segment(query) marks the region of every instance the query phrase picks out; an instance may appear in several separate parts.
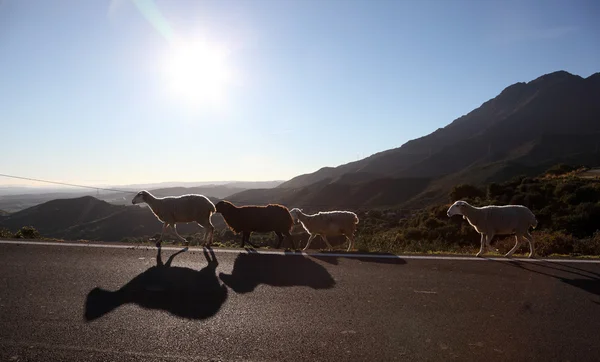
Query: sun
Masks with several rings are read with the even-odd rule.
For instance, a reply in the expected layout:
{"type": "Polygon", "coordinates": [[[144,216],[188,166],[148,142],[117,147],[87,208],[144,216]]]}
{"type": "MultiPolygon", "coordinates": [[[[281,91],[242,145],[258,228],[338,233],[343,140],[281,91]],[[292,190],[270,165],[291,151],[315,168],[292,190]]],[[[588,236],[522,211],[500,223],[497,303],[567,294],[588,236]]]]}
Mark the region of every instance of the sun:
{"type": "Polygon", "coordinates": [[[167,57],[165,72],[168,93],[179,101],[193,107],[223,106],[225,102],[228,88],[233,80],[233,74],[228,61],[229,54],[226,47],[200,39],[192,41],[174,43],[167,57]]]}

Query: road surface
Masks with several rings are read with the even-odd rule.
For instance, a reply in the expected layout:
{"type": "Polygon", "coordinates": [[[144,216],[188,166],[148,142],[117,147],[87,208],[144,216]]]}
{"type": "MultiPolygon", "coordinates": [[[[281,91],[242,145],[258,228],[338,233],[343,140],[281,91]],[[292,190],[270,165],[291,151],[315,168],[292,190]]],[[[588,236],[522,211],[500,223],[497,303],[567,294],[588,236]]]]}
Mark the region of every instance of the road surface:
{"type": "Polygon", "coordinates": [[[202,361],[215,360],[286,361],[299,360],[322,361],[452,361],[600,361],[600,264],[579,262],[478,260],[471,258],[362,257],[303,255],[222,250],[204,253],[200,247],[176,255],[176,248],[164,248],[158,261],[156,248],[70,246],[29,243],[17,244],[0,241],[0,361],[202,361]]]}

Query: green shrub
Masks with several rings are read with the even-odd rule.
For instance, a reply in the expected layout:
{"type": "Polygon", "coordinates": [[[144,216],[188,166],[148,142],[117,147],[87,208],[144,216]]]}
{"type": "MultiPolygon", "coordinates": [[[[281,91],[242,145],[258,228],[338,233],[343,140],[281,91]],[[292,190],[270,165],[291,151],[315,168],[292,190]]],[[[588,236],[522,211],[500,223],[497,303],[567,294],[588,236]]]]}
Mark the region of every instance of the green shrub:
{"type": "Polygon", "coordinates": [[[31,226],[23,226],[14,236],[15,238],[24,239],[40,239],[41,237],[40,233],[33,227],[31,226]]]}
{"type": "Polygon", "coordinates": [[[13,234],[9,229],[5,228],[0,228],[0,238],[13,238],[14,236],[13,234]]]}

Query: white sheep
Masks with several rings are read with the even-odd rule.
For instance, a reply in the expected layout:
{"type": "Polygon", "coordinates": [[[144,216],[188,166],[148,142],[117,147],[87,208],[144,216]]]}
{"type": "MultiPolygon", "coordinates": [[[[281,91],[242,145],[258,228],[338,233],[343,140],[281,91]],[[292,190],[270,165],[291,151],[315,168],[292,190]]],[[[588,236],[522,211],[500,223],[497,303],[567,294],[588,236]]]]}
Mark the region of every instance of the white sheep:
{"type": "Polygon", "coordinates": [[[214,227],[211,222],[211,217],[215,210],[214,204],[205,196],[196,194],[191,194],[159,198],[154,196],[147,191],[143,190],[138,193],[132,200],[132,204],[145,203],[148,205],[154,214],[163,224],[161,235],[156,244],[159,246],[163,237],[169,226],[171,226],[176,236],[187,245],[189,245],[188,241],[177,233],[176,227],[176,223],[195,222],[205,229],[204,242],[209,241],[207,245],[211,244],[213,239],[214,227]]]}
{"type": "Polygon", "coordinates": [[[498,206],[492,205],[481,207],[476,207],[471,205],[464,201],[460,200],[454,203],[447,211],[448,218],[454,215],[462,215],[477,232],[481,234],[481,246],[480,251],[475,255],[478,257],[484,253],[484,248],[491,249],[490,242],[495,235],[515,235],[516,241],[515,246],[504,256],[509,257],[518,249],[520,243],[520,238],[524,238],[528,241],[530,248],[529,258],[533,257],[534,253],[534,240],[532,236],[529,232],[529,227],[536,228],[538,223],[534,214],[526,207],[522,205],[510,205],[498,206]]]}
{"type": "Polygon", "coordinates": [[[311,215],[304,214],[301,209],[293,208],[290,212],[295,223],[301,222],[303,227],[310,236],[306,246],[303,250],[308,249],[313,239],[318,235],[322,237],[329,249],[333,249],[326,236],[335,236],[344,235],[349,241],[348,252],[354,247],[354,233],[359,220],[355,213],[348,211],[335,211],[321,212],[311,215]]]}

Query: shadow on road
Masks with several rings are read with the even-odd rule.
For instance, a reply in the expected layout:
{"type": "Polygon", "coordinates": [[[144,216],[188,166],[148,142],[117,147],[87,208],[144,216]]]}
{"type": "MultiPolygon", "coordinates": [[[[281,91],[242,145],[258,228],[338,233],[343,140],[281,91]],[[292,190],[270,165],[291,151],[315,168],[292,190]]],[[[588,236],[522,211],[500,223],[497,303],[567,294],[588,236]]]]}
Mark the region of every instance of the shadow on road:
{"type": "Polygon", "coordinates": [[[334,255],[336,256],[328,255],[327,256],[328,252],[321,252],[325,255],[320,255],[319,253],[311,254],[309,256],[316,259],[335,265],[339,265],[339,259],[342,258],[361,261],[362,262],[374,263],[383,264],[390,264],[399,265],[406,264],[405,260],[393,254],[387,253],[369,253],[369,256],[355,256],[352,254],[357,254],[364,255],[364,253],[340,252],[334,252],[341,255],[334,255]]]}
{"type": "Polygon", "coordinates": [[[175,256],[187,250],[186,248],[174,254],[163,264],[161,256],[161,249],[158,247],[157,258],[157,265],[138,275],[117,291],[109,291],[98,288],[94,288],[87,296],[85,307],[85,318],[87,322],[101,317],[122,305],[130,303],[134,303],[146,309],[164,310],[174,315],[190,319],[206,319],[216,314],[227,298],[227,288],[219,282],[216,273],[218,262],[213,251],[205,248],[203,253],[209,265],[198,271],[183,267],[172,267],[171,264],[175,256]]]}
{"type": "Polygon", "coordinates": [[[508,265],[516,267],[535,273],[553,278],[572,286],[583,290],[594,295],[600,296],[600,274],[577,267],[546,261],[541,261],[533,263],[516,261],[507,261],[508,265]],[[573,276],[573,278],[566,277],[565,275],[573,276]],[[562,275],[555,275],[562,272],[562,275]]]}
{"type": "Polygon", "coordinates": [[[258,285],[263,284],[278,287],[307,286],[314,289],[326,289],[333,288],[335,284],[334,280],[327,270],[321,265],[301,255],[279,255],[261,254],[256,252],[252,252],[247,254],[239,254],[235,260],[231,276],[220,272],[219,277],[224,283],[237,293],[247,293],[253,291],[258,285]]]}

